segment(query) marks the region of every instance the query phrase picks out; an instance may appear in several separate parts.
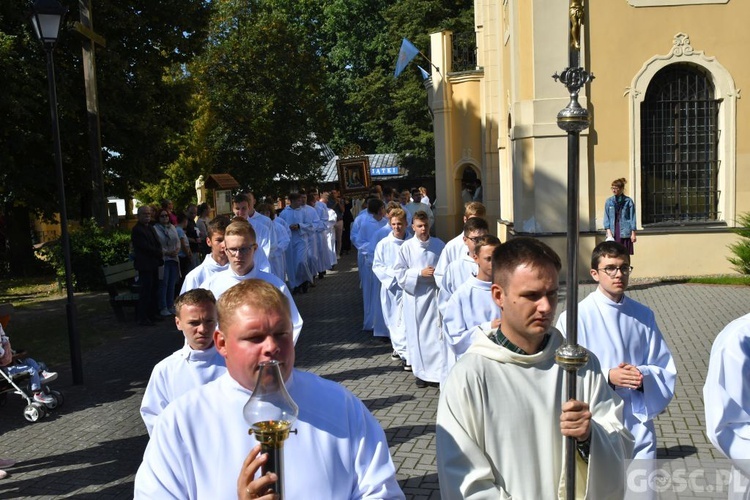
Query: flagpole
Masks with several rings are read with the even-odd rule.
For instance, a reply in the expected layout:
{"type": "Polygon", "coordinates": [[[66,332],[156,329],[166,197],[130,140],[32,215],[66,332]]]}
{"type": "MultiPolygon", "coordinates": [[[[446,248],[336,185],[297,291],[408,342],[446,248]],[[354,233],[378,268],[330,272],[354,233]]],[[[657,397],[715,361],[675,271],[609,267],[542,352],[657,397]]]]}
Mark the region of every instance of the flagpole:
{"type": "Polygon", "coordinates": [[[437,66],[425,55],[420,51],[419,50],[419,54],[433,67],[434,67],[438,74],[440,74],[440,70],[438,66],[437,66]]]}
{"type": "MultiPolygon", "coordinates": [[[[553,78],[562,82],[569,92],[570,100],[567,106],[557,114],[557,125],[567,133],[567,166],[568,170],[567,183],[567,228],[566,327],[566,341],[556,352],[556,363],[566,371],[566,400],[577,398],[576,378],[578,370],[588,361],[588,352],[577,343],[578,295],[579,202],[580,132],[589,127],[589,117],[587,109],[581,107],[578,101],[580,89],[594,78],[580,64],[581,30],[584,24],[584,11],[583,0],[569,0],[568,19],[568,65],[559,76],[556,72],[553,78]]],[[[565,457],[566,500],[575,500],[575,489],[577,441],[574,437],[566,437],[565,457]]]]}

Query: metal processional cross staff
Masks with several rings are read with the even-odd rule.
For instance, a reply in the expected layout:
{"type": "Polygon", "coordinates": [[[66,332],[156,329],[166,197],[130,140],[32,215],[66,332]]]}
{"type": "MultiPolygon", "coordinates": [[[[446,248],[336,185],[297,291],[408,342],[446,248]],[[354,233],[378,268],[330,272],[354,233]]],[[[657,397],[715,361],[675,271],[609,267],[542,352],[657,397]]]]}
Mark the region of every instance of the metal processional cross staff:
{"type": "MultiPolygon", "coordinates": [[[[567,133],[567,166],[568,170],[567,183],[567,266],[566,328],[567,334],[565,343],[555,352],[556,363],[566,371],[566,399],[577,399],[576,380],[578,370],[588,361],[588,352],[577,343],[578,287],[579,207],[580,132],[589,127],[589,112],[578,103],[580,89],[595,77],[580,66],[581,36],[584,23],[584,11],[583,0],[570,0],[568,13],[569,17],[569,28],[568,65],[559,76],[556,72],[553,78],[562,82],[569,92],[570,100],[567,106],[557,114],[557,125],[567,133]]],[[[566,500],[575,499],[576,439],[572,437],[567,437],[565,450],[566,500]]]]}

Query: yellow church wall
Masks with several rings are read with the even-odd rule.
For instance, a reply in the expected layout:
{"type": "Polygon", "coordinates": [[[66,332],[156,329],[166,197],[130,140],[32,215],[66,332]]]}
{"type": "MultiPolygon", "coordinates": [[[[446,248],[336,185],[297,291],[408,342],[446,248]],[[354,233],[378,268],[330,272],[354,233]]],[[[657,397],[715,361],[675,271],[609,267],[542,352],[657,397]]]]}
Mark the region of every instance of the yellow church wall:
{"type": "MultiPolygon", "coordinates": [[[[750,79],[750,66],[746,62],[746,47],[750,37],[745,23],[750,16],[750,2],[731,1],[727,4],[650,8],[633,8],[623,1],[608,2],[588,2],[588,48],[590,52],[586,62],[587,68],[595,74],[596,78],[589,88],[589,96],[594,108],[593,119],[598,135],[596,154],[598,160],[609,161],[628,156],[628,129],[623,125],[628,123],[628,100],[624,93],[645,62],[657,55],[666,55],[671,51],[674,34],[683,33],[689,35],[692,48],[718,60],[732,75],[738,88],[746,87],[750,79]]],[[[748,129],[750,115],[738,113],[738,131],[748,129]]],[[[750,149],[750,144],[741,141],[737,143],[738,151],[750,149]]]]}
{"type": "MultiPolygon", "coordinates": [[[[712,233],[684,234],[664,233],[638,237],[630,263],[634,268],[632,279],[686,277],[704,275],[718,275],[737,274],[726,258],[732,255],[728,250],[720,254],[708,249],[726,248],[738,238],[732,233],[712,233]]],[[[590,280],[589,270],[591,254],[595,245],[605,240],[603,235],[583,234],[579,239],[578,262],[578,278],[583,281],[590,280]]],[[[564,265],[560,275],[563,282],[567,272],[567,239],[563,236],[538,235],[538,238],[552,247],[561,257],[564,265]]]]}
{"type": "MultiPolygon", "coordinates": [[[[456,169],[465,161],[475,162],[482,175],[489,220],[503,241],[524,229],[524,223],[533,217],[539,225],[536,236],[552,245],[565,261],[566,137],[555,125],[555,115],[568,102],[563,85],[551,81],[551,74],[566,67],[565,57],[550,57],[549,51],[557,52],[566,30],[543,18],[542,12],[560,14],[560,25],[566,25],[565,6],[548,0],[498,2],[479,0],[475,4],[484,10],[477,23],[478,63],[483,69],[472,79],[451,77],[448,143],[436,146],[449,153],[443,165],[436,168],[437,180],[453,185],[447,192],[460,200],[456,169]],[[507,13],[512,18],[507,21],[501,16],[507,13]],[[543,33],[533,31],[543,26],[543,33]]],[[[634,8],[625,0],[586,3],[588,19],[584,31],[583,65],[597,76],[579,100],[592,111],[592,126],[581,136],[581,161],[579,278],[587,278],[591,249],[604,238],[602,227],[603,208],[613,178],[627,178],[626,194],[638,188],[632,176],[633,161],[630,96],[625,93],[648,60],[671,53],[675,34],[686,33],[693,49],[715,59],[731,76],[737,89],[749,87],[750,65],[746,64],[745,50],[750,34],[745,25],[750,16],[750,1],[730,0],[728,4],[649,8],[634,8]]],[[[732,273],[727,246],[737,238],[729,229],[718,224],[710,228],[650,228],[639,232],[633,262],[636,278],[732,273]]],[[[740,98],[737,102],[735,155],[736,172],[731,182],[737,215],[750,210],[750,145],[744,138],[750,125],[750,116],[740,98]]],[[[446,239],[460,231],[460,203],[455,203],[452,212],[437,213],[439,237],[446,239]]]]}

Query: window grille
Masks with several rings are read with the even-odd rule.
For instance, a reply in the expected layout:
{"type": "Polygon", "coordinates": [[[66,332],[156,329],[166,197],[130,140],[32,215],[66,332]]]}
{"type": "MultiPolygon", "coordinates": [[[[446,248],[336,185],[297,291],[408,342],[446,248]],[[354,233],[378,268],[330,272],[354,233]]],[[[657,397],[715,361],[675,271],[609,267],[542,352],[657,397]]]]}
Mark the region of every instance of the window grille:
{"type": "Polygon", "coordinates": [[[718,220],[718,212],[718,116],[720,100],[714,99],[713,87],[706,74],[695,66],[687,64],[673,64],[659,71],[650,83],[642,107],[641,120],[641,160],[642,224],[665,224],[704,223],[718,220]]]}
{"type": "Polygon", "coordinates": [[[465,32],[461,33],[452,33],[452,61],[451,72],[473,71],[477,69],[477,59],[476,36],[474,32],[465,32]]]}

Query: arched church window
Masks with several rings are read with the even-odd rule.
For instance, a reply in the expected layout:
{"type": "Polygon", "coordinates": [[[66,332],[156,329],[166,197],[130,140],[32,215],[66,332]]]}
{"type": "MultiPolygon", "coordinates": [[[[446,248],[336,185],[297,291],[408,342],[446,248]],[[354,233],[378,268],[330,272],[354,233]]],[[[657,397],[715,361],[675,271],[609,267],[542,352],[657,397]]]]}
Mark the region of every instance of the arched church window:
{"type": "Polygon", "coordinates": [[[719,111],[722,99],[715,99],[713,84],[703,68],[689,63],[675,63],[667,66],[657,72],[649,84],[641,108],[641,181],[642,225],[661,224],[667,225],[711,222],[719,219],[718,200],[719,150],[719,111]]]}

